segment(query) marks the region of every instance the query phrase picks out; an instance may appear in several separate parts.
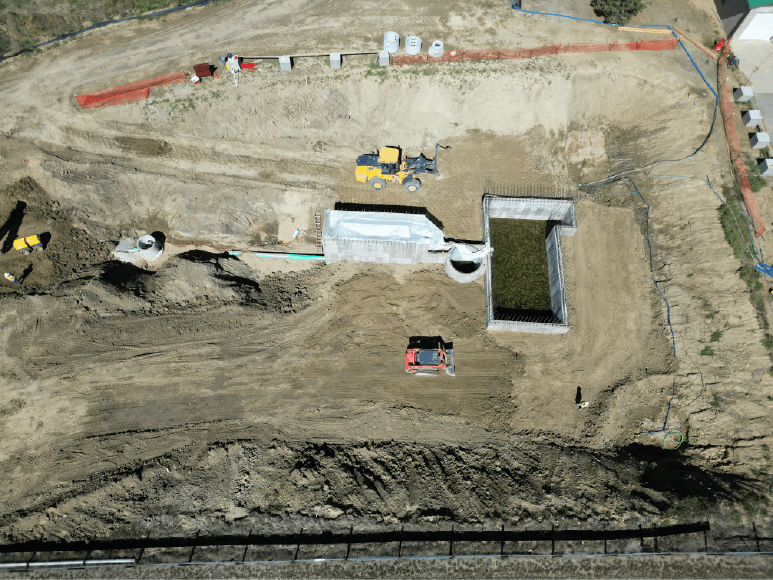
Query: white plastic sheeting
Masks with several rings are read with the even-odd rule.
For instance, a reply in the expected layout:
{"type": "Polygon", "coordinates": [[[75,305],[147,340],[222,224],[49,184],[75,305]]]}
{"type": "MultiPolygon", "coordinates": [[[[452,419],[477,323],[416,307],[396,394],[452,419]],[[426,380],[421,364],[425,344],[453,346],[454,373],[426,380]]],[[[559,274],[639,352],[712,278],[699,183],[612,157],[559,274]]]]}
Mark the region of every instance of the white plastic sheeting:
{"type": "Polygon", "coordinates": [[[431,250],[441,250],[444,246],[443,232],[431,222],[425,215],[373,212],[360,212],[329,210],[326,212],[325,231],[325,237],[353,240],[372,240],[421,244],[430,246],[431,250]]]}
{"type": "Polygon", "coordinates": [[[326,263],[330,264],[342,260],[351,260],[364,262],[409,264],[426,263],[441,263],[447,259],[442,231],[429,221],[425,215],[384,212],[367,212],[326,210],[322,238],[323,249],[326,263]]]}

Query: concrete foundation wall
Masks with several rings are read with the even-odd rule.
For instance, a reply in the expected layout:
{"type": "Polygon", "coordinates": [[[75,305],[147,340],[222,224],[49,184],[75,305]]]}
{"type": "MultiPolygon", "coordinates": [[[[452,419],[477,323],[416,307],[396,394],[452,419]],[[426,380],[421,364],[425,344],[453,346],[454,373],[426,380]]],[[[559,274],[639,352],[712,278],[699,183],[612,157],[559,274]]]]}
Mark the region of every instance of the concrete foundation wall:
{"type": "Polygon", "coordinates": [[[567,312],[566,299],[564,289],[563,259],[562,255],[560,237],[560,225],[553,228],[546,240],[546,247],[548,263],[549,281],[551,300],[551,309],[555,317],[563,323],[567,321],[567,312]]]}
{"type": "Polygon", "coordinates": [[[575,225],[573,202],[569,200],[530,198],[509,198],[487,197],[486,202],[489,218],[537,220],[542,221],[559,221],[566,225],[575,225]]]}
{"type": "Polygon", "coordinates": [[[486,326],[487,330],[498,330],[537,333],[564,334],[568,332],[569,328],[568,324],[532,323],[527,322],[511,321],[496,320],[492,318],[487,320],[486,326]]]}
{"type": "Polygon", "coordinates": [[[487,260],[484,282],[484,289],[486,297],[486,329],[491,330],[499,330],[523,332],[561,334],[568,332],[569,328],[561,239],[562,235],[573,235],[576,231],[577,225],[574,201],[567,199],[520,198],[508,198],[487,196],[483,202],[484,241],[491,244],[489,219],[528,219],[542,221],[560,221],[551,231],[546,241],[551,299],[551,310],[560,323],[540,323],[499,320],[494,319],[493,288],[492,271],[493,259],[487,260]]]}
{"type": "Polygon", "coordinates": [[[420,263],[444,263],[447,257],[447,252],[430,252],[431,246],[406,242],[395,242],[372,240],[352,240],[327,237],[323,237],[322,243],[326,263],[330,264],[342,260],[348,260],[377,263],[415,264],[420,263]]]}

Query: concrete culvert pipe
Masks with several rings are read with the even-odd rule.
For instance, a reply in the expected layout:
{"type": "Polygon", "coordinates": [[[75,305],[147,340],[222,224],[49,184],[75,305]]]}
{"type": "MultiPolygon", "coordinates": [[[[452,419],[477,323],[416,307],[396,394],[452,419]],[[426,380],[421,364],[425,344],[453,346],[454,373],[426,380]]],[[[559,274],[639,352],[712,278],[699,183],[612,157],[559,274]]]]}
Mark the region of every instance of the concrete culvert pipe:
{"type": "Polygon", "coordinates": [[[468,283],[477,280],[483,273],[485,269],[485,257],[474,257],[470,258],[470,254],[476,253],[475,249],[465,245],[461,250],[458,246],[449,253],[445,263],[445,270],[448,276],[461,283],[468,283]]]}
{"type": "Polygon", "coordinates": [[[143,235],[137,242],[137,247],[141,256],[147,260],[152,261],[157,259],[163,254],[163,248],[159,241],[151,235],[143,235]]]}

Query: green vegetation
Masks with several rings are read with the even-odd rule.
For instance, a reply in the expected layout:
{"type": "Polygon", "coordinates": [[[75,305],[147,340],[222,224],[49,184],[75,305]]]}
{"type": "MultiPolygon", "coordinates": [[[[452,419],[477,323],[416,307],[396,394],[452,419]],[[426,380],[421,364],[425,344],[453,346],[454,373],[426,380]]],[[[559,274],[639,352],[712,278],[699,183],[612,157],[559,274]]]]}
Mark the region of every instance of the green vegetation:
{"type": "Polygon", "coordinates": [[[743,200],[739,187],[736,182],[732,188],[728,187],[723,188],[726,204],[719,207],[721,224],[728,242],[733,250],[735,257],[741,259],[744,263],[738,271],[739,276],[747,285],[750,295],[750,300],[756,309],[758,320],[763,330],[769,327],[765,311],[766,293],[760,272],[753,267],[757,262],[756,256],[751,253],[754,247],[752,239],[745,222],[741,211],[743,200]]]}
{"type": "Polygon", "coordinates": [[[747,168],[747,174],[749,178],[750,184],[753,192],[757,193],[768,184],[765,178],[761,177],[758,165],[756,159],[745,159],[744,162],[747,168]]]}
{"type": "Polygon", "coordinates": [[[551,311],[551,306],[547,254],[545,240],[550,222],[532,220],[490,219],[492,245],[495,249],[493,261],[493,289],[495,306],[520,310],[551,311]]]}
{"type": "Polygon", "coordinates": [[[722,332],[718,330],[712,333],[710,340],[712,342],[718,342],[722,336],[722,332]]]}
{"type": "Polygon", "coordinates": [[[704,356],[712,356],[715,354],[713,350],[708,346],[705,346],[699,353],[699,355],[704,356]]]}
{"type": "Polygon", "coordinates": [[[773,336],[768,335],[770,336],[767,336],[761,341],[764,347],[769,349],[773,349],[773,336]]]}
{"type": "Polygon", "coordinates": [[[664,515],[665,520],[664,525],[674,521],[680,523],[705,519],[708,512],[712,510],[716,507],[716,503],[710,502],[706,499],[701,497],[687,497],[683,499],[675,501],[666,511],[664,515]]]}
{"type": "Polygon", "coordinates": [[[645,6],[643,0],[591,0],[591,5],[597,15],[603,17],[606,22],[623,25],[628,23],[632,17],[639,13],[645,6]]]}
{"type": "Polygon", "coordinates": [[[36,45],[48,39],[84,28],[90,23],[140,15],[144,13],[184,4],[184,0],[39,0],[35,2],[31,0],[0,0],[0,54],[13,54],[21,50],[31,50],[36,45]]]}

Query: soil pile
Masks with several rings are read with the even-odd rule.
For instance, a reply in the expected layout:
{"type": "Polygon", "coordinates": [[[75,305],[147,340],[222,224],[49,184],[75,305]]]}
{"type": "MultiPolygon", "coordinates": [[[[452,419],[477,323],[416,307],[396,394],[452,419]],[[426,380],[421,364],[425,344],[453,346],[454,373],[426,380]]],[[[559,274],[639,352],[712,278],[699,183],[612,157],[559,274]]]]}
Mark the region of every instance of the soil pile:
{"type": "Polygon", "coordinates": [[[0,285],[0,294],[36,294],[50,290],[53,286],[88,275],[110,258],[111,244],[97,240],[84,231],[72,225],[72,210],[60,208],[32,178],[25,178],[0,191],[0,215],[8,216],[4,225],[0,227],[3,243],[0,258],[0,269],[13,274],[23,284],[19,286],[4,282],[0,285]],[[27,256],[12,248],[14,239],[38,234],[44,246],[44,252],[34,251],[27,256]]]}

